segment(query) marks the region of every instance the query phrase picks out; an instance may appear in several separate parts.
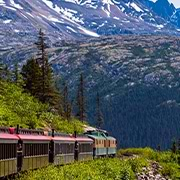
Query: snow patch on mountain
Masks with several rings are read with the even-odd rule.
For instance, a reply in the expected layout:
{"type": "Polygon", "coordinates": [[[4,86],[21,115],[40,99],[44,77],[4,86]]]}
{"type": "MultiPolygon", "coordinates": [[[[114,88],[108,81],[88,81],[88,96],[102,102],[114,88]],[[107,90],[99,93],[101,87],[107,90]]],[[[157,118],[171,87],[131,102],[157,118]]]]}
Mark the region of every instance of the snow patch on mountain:
{"type": "Polygon", "coordinates": [[[100,36],[96,33],[86,29],[82,27],[79,27],[77,28],[81,30],[88,35],[95,37],[99,37],[100,36]]]}
{"type": "Polygon", "coordinates": [[[15,3],[14,0],[10,0],[10,4],[14,7],[18,9],[23,9],[23,7],[22,7],[18,4],[15,3]]]}

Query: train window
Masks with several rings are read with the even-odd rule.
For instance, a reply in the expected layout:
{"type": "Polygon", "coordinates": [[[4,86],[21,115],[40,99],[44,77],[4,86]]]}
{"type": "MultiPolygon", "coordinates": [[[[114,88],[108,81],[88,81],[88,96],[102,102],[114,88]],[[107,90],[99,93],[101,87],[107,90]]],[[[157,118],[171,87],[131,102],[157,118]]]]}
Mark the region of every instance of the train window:
{"type": "Polygon", "coordinates": [[[8,144],[2,143],[4,144],[0,144],[0,153],[1,151],[0,156],[0,160],[7,159],[17,158],[16,157],[16,144],[8,144]]]}
{"type": "Polygon", "coordinates": [[[55,146],[55,152],[56,156],[58,154],[65,154],[74,153],[74,144],[70,143],[64,143],[60,144],[56,143],[55,146]]]}
{"type": "Polygon", "coordinates": [[[80,148],[79,151],[80,153],[87,152],[92,152],[92,144],[80,144],[80,148]]]}
{"type": "Polygon", "coordinates": [[[24,144],[23,153],[24,156],[32,156],[43,155],[47,155],[48,153],[48,144],[24,144]]]}

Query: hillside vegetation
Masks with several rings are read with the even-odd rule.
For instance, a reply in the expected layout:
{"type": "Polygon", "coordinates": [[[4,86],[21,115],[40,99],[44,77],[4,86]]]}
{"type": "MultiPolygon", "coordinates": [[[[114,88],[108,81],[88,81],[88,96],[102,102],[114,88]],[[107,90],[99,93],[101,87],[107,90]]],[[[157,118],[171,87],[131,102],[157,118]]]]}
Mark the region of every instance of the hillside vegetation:
{"type": "Polygon", "coordinates": [[[79,121],[72,118],[70,121],[65,120],[65,119],[58,115],[51,112],[49,112],[49,108],[48,104],[44,104],[40,102],[28,93],[24,93],[22,88],[12,83],[4,81],[0,81],[0,105],[1,103],[0,110],[0,126],[16,126],[18,123],[21,127],[28,128],[40,128],[47,129],[54,128],[57,130],[61,132],[74,133],[74,129],[75,130],[80,133],[83,131],[83,124],[79,121]]]}
{"type": "Polygon", "coordinates": [[[148,164],[146,161],[137,159],[132,162],[131,160],[125,161],[116,158],[112,159],[98,159],[87,162],[79,162],[65,166],[61,167],[58,167],[50,166],[46,168],[31,172],[25,175],[20,178],[22,180],[40,180],[44,179],[53,180],[103,180],[101,179],[108,180],[114,180],[118,179],[125,180],[134,180],[135,178],[135,173],[141,170],[142,167],[147,165],[148,164]],[[134,165],[136,165],[136,168],[134,168],[134,165]]]}
{"type": "Polygon", "coordinates": [[[68,165],[59,167],[50,166],[46,168],[31,172],[32,171],[28,172],[20,177],[21,180],[43,180],[41,179],[55,180],[103,180],[101,179],[108,180],[134,180],[138,178],[141,173],[143,173],[143,169],[148,170],[152,163],[156,163],[163,167],[156,170],[156,174],[160,177],[164,177],[167,179],[177,180],[180,176],[180,154],[175,154],[169,151],[165,152],[158,152],[149,148],[141,149],[127,149],[119,151],[116,158],[112,158],[96,159],[91,161],[85,162],[77,162],[73,164],[68,165]]]}

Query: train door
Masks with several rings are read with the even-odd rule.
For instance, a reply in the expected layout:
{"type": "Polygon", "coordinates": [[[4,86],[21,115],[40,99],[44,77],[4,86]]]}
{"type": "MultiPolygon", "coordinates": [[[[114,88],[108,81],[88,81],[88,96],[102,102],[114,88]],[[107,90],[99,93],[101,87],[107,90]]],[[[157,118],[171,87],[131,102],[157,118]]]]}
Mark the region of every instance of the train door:
{"type": "Polygon", "coordinates": [[[23,156],[23,144],[22,140],[20,140],[18,141],[17,150],[17,171],[20,172],[22,168],[23,156]]]}
{"type": "Polygon", "coordinates": [[[49,163],[54,163],[54,142],[55,141],[51,140],[49,146],[49,163]]]}
{"type": "Polygon", "coordinates": [[[79,153],[79,144],[76,140],[75,142],[75,148],[74,157],[75,161],[78,161],[79,153]]]}

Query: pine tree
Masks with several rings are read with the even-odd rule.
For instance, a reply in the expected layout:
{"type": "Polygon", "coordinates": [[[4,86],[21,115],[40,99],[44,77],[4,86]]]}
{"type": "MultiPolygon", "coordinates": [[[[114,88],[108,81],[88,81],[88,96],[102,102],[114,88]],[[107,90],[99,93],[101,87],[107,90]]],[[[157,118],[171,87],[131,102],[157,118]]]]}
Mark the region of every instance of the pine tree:
{"type": "Polygon", "coordinates": [[[18,63],[16,63],[14,69],[14,79],[15,83],[17,83],[19,78],[19,72],[18,67],[18,63]]]}
{"type": "Polygon", "coordinates": [[[3,80],[4,67],[2,63],[0,63],[0,80],[3,80]]]}
{"type": "Polygon", "coordinates": [[[70,120],[71,119],[72,111],[72,105],[69,101],[68,88],[65,82],[64,86],[63,95],[63,108],[64,114],[63,115],[65,119],[70,120]]]}
{"type": "Polygon", "coordinates": [[[157,150],[158,151],[160,152],[161,151],[161,147],[162,146],[158,145],[157,150]]]}
{"type": "Polygon", "coordinates": [[[180,139],[179,137],[178,144],[178,153],[180,153],[180,139]]]}
{"type": "Polygon", "coordinates": [[[47,46],[45,43],[45,36],[41,29],[40,29],[37,43],[35,43],[37,46],[38,50],[37,61],[42,70],[41,81],[42,88],[41,93],[43,94],[38,98],[44,103],[48,101],[46,100],[49,100],[48,94],[50,89],[52,78],[52,71],[50,66],[48,62],[48,58],[45,50],[47,46]]]}
{"type": "Polygon", "coordinates": [[[171,149],[172,152],[175,153],[177,152],[177,148],[176,141],[173,141],[171,149]]]}
{"type": "Polygon", "coordinates": [[[22,74],[24,82],[24,89],[28,92],[34,96],[38,98],[41,96],[41,78],[40,78],[42,74],[41,69],[41,68],[38,63],[34,58],[31,59],[27,61],[27,62],[22,68],[21,74],[22,74]]]}
{"type": "Polygon", "coordinates": [[[6,81],[11,82],[12,80],[12,74],[8,67],[8,65],[5,65],[3,72],[3,79],[6,81]]]}
{"type": "Polygon", "coordinates": [[[51,110],[55,111],[58,111],[58,113],[62,113],[61,103],[59,103],[60,101],[60,97],[59,93],[55,87],[53,73],[50,63],[48,61],[48,56],[46,52],[47,44],[46,46],[45,40],[45,36],[41,29],[40,29],[38,38],[38,42],[34,44],[36,44],[39,51],[38,50],[37,61],[38,63],[41,68],[41,78],[40,76],[41,81],[40,82],[41,88],[40,90],[41,94],[39,97],[40,100],[44,103],[49,103],[53,109],[51,110]]]}
{"type": "Polygon", "coordinates": [[[101,106],[100,103],[100,98],[99,93],[97,93],[96,100],[96,110],[97,124],[97,128],[101,128],[103,124],[103,117],[100,106],[101,106]]]}
{"type": "Polygon", "coordinates": [[[13,80],[17,85],[22,87],[23,85],[23,78],[20,72],[19,73],[18,63],[16,63],[14,67],[14,72],[13,73],[14,75],[13,80]]]}
{"type": "Polygon", "coordinates": [[[83,122],[84,122],[86,118],[85,102],[84,89],[84,81],[83,74],[81,74],[80,77],[80,83],[78,87],[77,98],[78,113],[75,115],[83,122]]]}
{"type": "Polygon", "coordinates": [[[48,57],[46,51],[47,46],[45,43],[45,37],[44,33],[40,29],[37,43],[34,43],[37,45],[38,51],[37,57],[34,59],[29,60],[26,65],[23,66],[22,71],[23,78],[25,83],[24,88],[33,95],[38,98],[41,102],[46,103],[50,105],[50,111],[52,111],[62,115],[62,109],[60,101],[60,97],[59,93],[55,87],[53,73],[50,63],[48,61],[48,57]]]}

